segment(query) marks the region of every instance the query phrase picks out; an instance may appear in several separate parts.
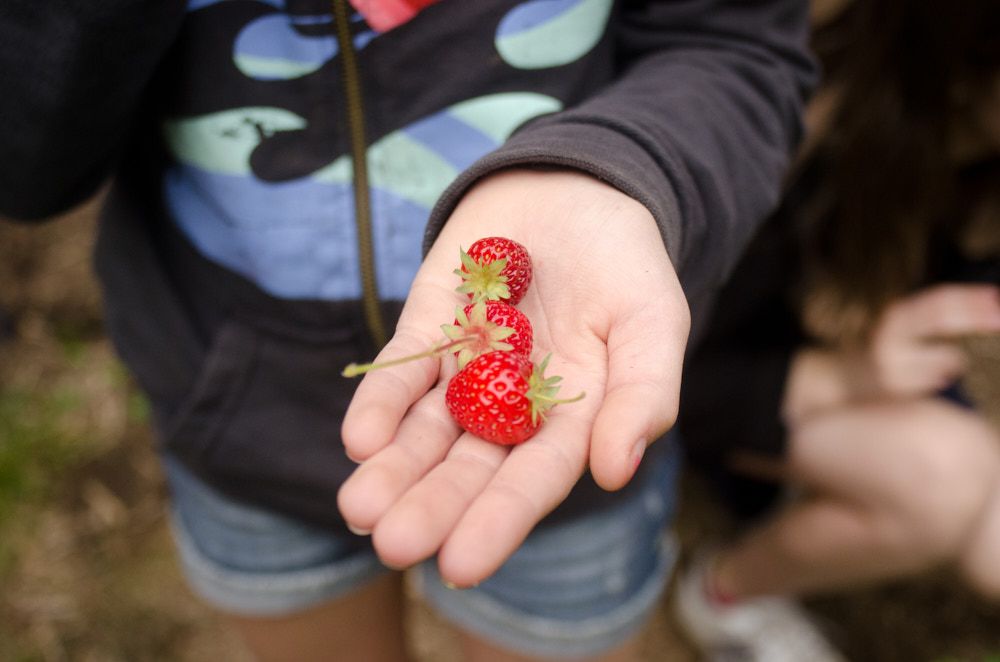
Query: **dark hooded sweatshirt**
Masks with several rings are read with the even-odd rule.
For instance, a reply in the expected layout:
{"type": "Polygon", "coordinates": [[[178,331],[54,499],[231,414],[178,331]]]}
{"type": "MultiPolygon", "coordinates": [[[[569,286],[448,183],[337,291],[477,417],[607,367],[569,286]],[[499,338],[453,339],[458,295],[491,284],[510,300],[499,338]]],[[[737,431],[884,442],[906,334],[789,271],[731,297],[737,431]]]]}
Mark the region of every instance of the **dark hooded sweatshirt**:
{"type": "MultiPolygon", "coordinates": [[[[592,174],[643,203],[656,219],[691,306],[696,337],[702,313],[777,196],[788,157],[799,138],[801,107],[816,75],[807,47],[807,1],[450,0],[358,3],[383,11],[350,14],[347,38],[336,39],[335,0],[109,0],[52,4],[31,0],[5,0],[0,6],[0,215],[41,220],[89,198],[110,178],[112,185],[103,204],[96,258],[110,336],[152,403],[159,444],[207,482],[233,496],[338,532],[344,527],[335,505],[335,491],[355,466],[345,457],[338,430],[356,382],[339,377],[344,364],[375,355],[363,312],[350,140],[362,127],[345,113],[348,83],[357,78],[362,99],[376,290],[391,327],[424,252],[463,193],[481,177],[510,166],[570,168],[592,174]]],[[[585,478],[558,512],[568,514],[616,499],[585,478]]]]}

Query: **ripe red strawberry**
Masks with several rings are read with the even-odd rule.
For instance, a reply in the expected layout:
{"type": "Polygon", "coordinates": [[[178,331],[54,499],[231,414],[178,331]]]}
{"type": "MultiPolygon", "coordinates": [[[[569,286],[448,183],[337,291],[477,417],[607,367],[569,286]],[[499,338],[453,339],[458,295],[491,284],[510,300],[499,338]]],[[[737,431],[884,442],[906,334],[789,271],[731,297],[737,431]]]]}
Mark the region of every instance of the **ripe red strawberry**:
{"type": "Polygon", "coordinates": [[[533,267],[527,250],[521,243],[502,237],[486,237],[478,240],[471,245],[468,251],[461,251],[461,267],[454,272],[463,278],[463,283],[457,288],[458,292],[468,294],[473,301],[503,299],[514,306],[524,298],[532,279],[533,267]]]}
{"type": "Polygon", "coordinates": [[[529,357],[533,344],[533,333],[531,324],[527,317],[508,303],[501,301],[481,301],[462,308],[456,308],[456,319],[454,324],[441,326],[446,339],[424,352],[381,363],[357,364],[353,363],[345,367],[341,374],[346,377],[353,377],[373,369],[391,366],[417,359],[435,356],[440,357],[457,352],[459,368],[478,356],[491,351],[513,351],[529,357]]]}
{"type": "Polygon", "coordinates": [[[554,400],[561,377],[544,378],[544,371],[551,356],[546,357],[540,366],[536,366],[526,357],[512,352],[494,351],[480,356],[470,362],[450,380],[446,393],[446,402],[449,412],[464,429],[488,441],[504,445],[521,444],[535,434],[545,419],[545,413],[557,403],[574,401],[583,397],[583,393],[570,400],[554,400]]]}
{"type": "Polygon", "coordinates": [[[491,350],[508,350],[529,358],[533,347],[533,334],[532,325],[526,315],[505,301],[499,300],[480,302],[467,305],[456,318],[454,325],[441,327],[446,336],[453,340],[468,339],[473,333],[479,333],[479,341],[467,341],[467,345],[458,350],[459,369],[463,367],[474,358],[491,350]],[[497,340],[502,340],[507,346],[500,346],[497,340]]]}

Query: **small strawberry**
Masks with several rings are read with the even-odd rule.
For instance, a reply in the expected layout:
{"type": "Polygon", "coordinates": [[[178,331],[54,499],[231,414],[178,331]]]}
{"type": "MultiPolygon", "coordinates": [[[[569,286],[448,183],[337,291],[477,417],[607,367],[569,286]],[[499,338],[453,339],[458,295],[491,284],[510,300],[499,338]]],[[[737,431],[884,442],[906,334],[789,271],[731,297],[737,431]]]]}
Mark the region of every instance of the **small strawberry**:
{"type": "Polygon", "coordinates": [[[463,278],[463,284],[456,288],[458,292],[468,294],[473,301],[503,299],[514,306],[524,298],[532,279],[533,267],[527,250],[521,243],[502,237],[486,237],[478,240],[471,245],[468,251],[461,251],[461,268],[454,271],[463,278]]]}
{"type": "Polygon", "coordinates": [[[481,301],[463,308],[457,307],[455,324],[441,326],[446,339],[424,352],[381,363],[350,364],[341,372],[344,377],[353,377],[374,369],[396,365],[420,358],[443,357],[450,353],[458,353],[459,368],[478,356],[491,351],[513,351],[529,356],[533,345],[533,331],[529,320],[524,314],[503,301],[481,301]]]}
{"type": "Polygon", "coordinates": [[[575,401],[585,397],[583,393],[570,400],[555,400],[560,377],[544,378],[544,372],[551,354],[538,367],[525,357],[516,353],[495,351],[482,355],[471,361],[450,380],[446,393],[446,405],[453,418],[466,430],[488,441],[504,445],[521,444],[535,434],[546,417],[546,412],[556,404],[575,401]]]}
{"type": "Polygon", "coordinates": [[[459,369],[463,367],[472,359],[491,350],[509,350],[529,358],[533,347],[533,334],[532,325],[526,315],[505,301],[483,301],[468,305],[459,312],[453,325],[445,325],[441,328],[450,340],[460,340],[474,334],[479,334],[480,338],[478,342],[471,342],[458,351],[459,369]],[[503,340],[508,347],[498,346],[497,340],[503,340]],[[496,328],[487,323],[492,323],[496,328]]]}

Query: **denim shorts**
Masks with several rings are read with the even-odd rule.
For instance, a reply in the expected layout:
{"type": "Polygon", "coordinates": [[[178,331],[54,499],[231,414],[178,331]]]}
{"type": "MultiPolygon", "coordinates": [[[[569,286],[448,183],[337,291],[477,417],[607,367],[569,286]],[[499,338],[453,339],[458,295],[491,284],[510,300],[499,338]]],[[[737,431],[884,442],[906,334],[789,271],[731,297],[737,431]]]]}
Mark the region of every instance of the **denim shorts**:
{"type": "MultiPolygon", "coordinates": [[[[412,570],[423,597],[445,620],[464,631],[522,655],[568,659],[591,657],[615,648],[640,631],[658,605],[674,566],[677,545],[672,533],[680,462],[678,444],[669,436],[656,443],[671,445],[669,451],[650,459],[657,464],[643,474],[643,484],[615,506],[565,522],[537,528],[495,574],[474,588],[458,590],[445,586],[432,559],[412,570]]],[[[212,606],[231,613],[262,617],[286,615],[344,595],[388,571],[378,560],[371,547],[311,527],[294,520],[234,501],[218,493],[167,456],[164,461],[173,500],[171,521],[182,569],[193,590],[212,606]]]]}

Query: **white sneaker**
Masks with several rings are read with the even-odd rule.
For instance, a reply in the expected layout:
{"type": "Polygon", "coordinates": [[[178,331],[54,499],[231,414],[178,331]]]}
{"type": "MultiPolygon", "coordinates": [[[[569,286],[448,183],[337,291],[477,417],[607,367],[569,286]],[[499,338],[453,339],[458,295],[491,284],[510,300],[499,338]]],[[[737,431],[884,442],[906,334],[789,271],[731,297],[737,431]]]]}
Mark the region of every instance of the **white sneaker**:
{"type": "Polygon", "coordinates": [[[733,606],[720,607],[711,603],[707,595],[705,574],[709,561],[704,558],[679,578],[674,597],[675,612],[681,626],[710,662],[847,662],[823,635],[804,610],[793,601],[781,598],[761,598],[743,601],[733,606]]]}

